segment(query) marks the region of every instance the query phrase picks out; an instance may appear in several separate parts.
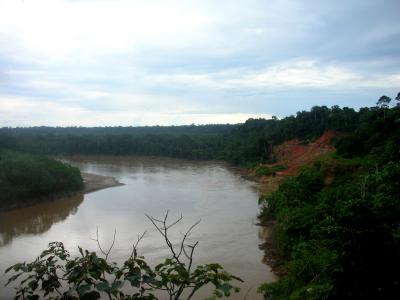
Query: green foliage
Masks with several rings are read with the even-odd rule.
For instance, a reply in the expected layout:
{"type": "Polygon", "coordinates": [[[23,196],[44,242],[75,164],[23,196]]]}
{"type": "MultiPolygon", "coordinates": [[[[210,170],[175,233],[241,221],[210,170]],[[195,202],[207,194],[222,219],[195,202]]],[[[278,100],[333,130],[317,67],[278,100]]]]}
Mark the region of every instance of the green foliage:
{"type": "Polygon", "coordinates": [[[269,176],[275,176],[276,172],[282,171],[287,169],[288,167],[285,165],[278,165],[270,167],[269,167],[265,165],[260,165],[255,168],[254,171],[256,177],[269,176]]]}
{"type": "Polygon", "coordinates": [[[274,175],[274,173],[271,168],[267,167],[269,166],[262,165],[257,167],[256,166],[254,173],[255,171],[255,176],[258,177],[274,175]]]}
{"type": "MultiPolygon", "coordinates": [[[[400,278],[396,270],[400,263],[399,257],[400,247],[398,235],[400,214],[400,185],[392,179],[400,176],[400,165],[390,162],[377,172],[370,173],[359,178],[343,182],[339,185],[323,186],[317,176],[306,176],[302,174],[282,184],[277,192],[264,199],[264,216],[273,215],[278,221],[277,236],[275,242],[282,256],[286,258],[289,276],[275,283],[265,285],[260,289],[268,299],[321,299],[338,297],[342,299],[354,298],[364,298],[371,294],[379,298],[384,298],[391,294],[400,292],[398,284],[400,278]],[[380,278],[371,278],[371,274],[380,274],[380,278]],[[311,295],[308,291],[318,291],[318,295],[311,295]]],[[[315,168],[311,168],[311,173],[319,172],[315,168]]]]}
{"type": "Polygon", "coordinates": [[[38,201],[42,198],[75,191],[82,188],[83,184],[79,169],[73,167],[56,160],[41,156],[37,156],[7,151],[0,151],[0,209],[15,207],[22,203],[32,201],[38,201]]]}
{"type": "Polygon", "coordinates": [[[311,168],[303,169],[297,177],[287,179],[276,192],[261,199],[263,207],[261,215],[265,218],[274,217],[277,221],[274,238],[274,244],[284,262],[288,275],[275,282],[262,285],[259,290],[268,299],[392,299],[394,295],[400,295],[400,276],[398,272],[400,265],[400,185],[397,179],[400,175],[400,125],[397,121],[400,116],[400,109],[392,108],[383,116],[380,110],[364,110],[353,134],[345,136],[337,142],[338,154],[324,156],[311,168]],[[329,182],[324,181],[329,178],[329,182]]]}
{"type": "Polygon", "coordinates": [[[293,257],[290,262],[288,267],[291,271],[302,275],[297,277],[292,276],[288,276],[276,282],[264,284],[259,287],[259,292],[263,293],[267,299],[310,299],[316,300],[328,298],[335,285],[327,275],[332,271],[331,264],[336,261],[336,256],[330,249],[324,248],[318,248],[314,245],[310,243],[300,242],[293,251],[293,257]]]}
{"type": "Polygon", "coordinates": [[[358,131],[362,134],[357,137],[349,135],[347,139],[342,139],[338,142],[337,146],[343,157],[352,153],[356,155],[365,155],[370,145],[359,142],[368,139],[371,145],[379,143],[378,135],[369,134],[377,129],[388,131],[399,118],[395,109],[377,108],[363,108],[358,111],[346,107],[342,108],[335,106],[329,108],[325,106],[320,107],[316,106],[309,111],[301,111],[294,116],[290,116],[279,120],[275,118],[267,120],[263,119],[248,119],[244,124],[230,125],[178,126],[130,127],[98,127],[94,128],[76,127],[57,128],[45,127],[19,128],[0,128],[0,148],[39,154],[65,154],[69,155],[80,154],[97,155],[143,155],[164,156],[191,159],[223,159],[240,166],[251,167],[264,163],[272,163],[274,159],[272,152],[272,147],[286,140],[297,138],[303,141],[311,141],[318,137],[326,130],[332,130],[340,132],[351,133],[358,131]]]}
{"type": "Polygon", "coordinates": [[[392,99],[389,97],[385,95],[381,96],[377,102],[377,105],[383,108],[387,108],[389,107],[389,103],[390,103],[392,99]]]}
{"type": "Polygon", "coordinates": [[[193,251],[197,244],[189,245],[185,243],[186,238],[197,223],[188,230],[178,248],[174,248],[168,236],[168,230],[180,220],[167,224],[168,212],[163,221],[148,216],[164,238],[171,255],[153,268],[145,261],[144,257],[137,255],[137,246],[144,234],[138,238],[138,242],[133,247],[132,255],[120,265],[114,262],[109,262],[108,257],[112,247],[106,252],[102,249],[98,240],[100,250],[106,258],[99,257],[96,253],[78,247],[80,256],[72,257],[61,242],[53,242],[49,244],[48,249],[44,250],[37,259],[30,263],[22,262],[7,268],[6,273],[13,272],[14,274],[9,279],[7,285],[13,282],[17,283],[15,299],[39,299],[43,296],[47,299],[99,299],[105,296],[109,299],[137,299],[148,300],[157,299],[160,293],[169,299],[191,299],[196,292],[205,285],[211,285],[215,287],[210,299],[215,299],[223,296],[227,297],[240,290],[232,285],[232,280],[241,281],[241,279],[228,273],[218,264],[207,264],[193,267],[193,251]],[[183,261],[182,254],[188,261],[183,261]]]}
{"type": "Polygon", "coordinates": [[[287,169],[289,167],[286,165],[274,165],[276,166],[272,166],[271,169],[273,172],[277,172],[282,171],[287,169]]]}
{"type": "Polygon", "coordinates": [[[301,111],[294,116],[290,116],[279,120],[275,118],[269,120],[261,119],[249,119],[244,124],[230,125],[178,126],[130,127],[99,127],[93,128],[75,127],[59,128],[43,127],[21,128],[0,128],[0,147],[13,150],[41,154],[86,154],[123,155],[145,155],[164,156],[191,159],[223,159],[237,165],[247,166],[273,162],[272,147],[288,139],[297,138],[306,141],[319,137],[326,129],[344,132],[353,132],[360,119],[364,114],[376,109],[364,109],[359,112],[349,108],[340,108],[336,106],[329,108],[325,106],[319,107],[315,106],[309,111],[301,111]]]}

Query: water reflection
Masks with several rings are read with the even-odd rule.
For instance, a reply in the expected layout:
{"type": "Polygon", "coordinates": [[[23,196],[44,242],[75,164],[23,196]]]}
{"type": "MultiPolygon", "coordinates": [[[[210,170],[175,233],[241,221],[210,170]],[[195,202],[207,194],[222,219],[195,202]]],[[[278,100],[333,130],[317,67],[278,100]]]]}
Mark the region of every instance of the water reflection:
{"type": "Polygon", "coordinates": [[[70,215],[76,213],[79,206],[83,201],[84,197],[82,194],[78,194],[78,195],[50,202],[42,203],[29,207],[11,211],[9,212],[4,212],[0,213],[0,247],[7,245],[15,238],[22,235],[35,235],[43,233],[49,230],[53,224],[63,221],[70,215]]]}

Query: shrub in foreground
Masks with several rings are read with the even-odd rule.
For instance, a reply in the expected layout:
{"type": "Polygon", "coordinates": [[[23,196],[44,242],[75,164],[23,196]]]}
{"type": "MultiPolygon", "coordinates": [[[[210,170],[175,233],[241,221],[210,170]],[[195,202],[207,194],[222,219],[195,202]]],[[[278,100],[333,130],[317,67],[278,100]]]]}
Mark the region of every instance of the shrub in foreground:
{"type": "Polygon", "coordinates": [[[79,247],[80,257],[72,257],[61,242],[50,242],[48,249],[44,250],[37,259],[29,263],[17,263],[5,271],[15,273],[9,280],[7,284],[17,281],[15,299],[39,299],[43,296],[48,299],[98,299],[105,296],[109,299],[136,299],[147,300],[156,299],[161,292],[163,299],[191,299],[196,292],[205,285],[211,284],[215,287],[210,299],[224,296],[228,297],[233,292],[240,291],[230,283],[234,280],[242,280],[225,271],[219,264],[193,265],[193,255],[198,242],[189,245],[186,241],[192,230],[198,223],[193,224],[184,235],[180,243],[174,247],[168,235],[168,230],[180,221],[182,217],[168,224],[168,212],[163,220],[147,216],[162,236],[170,251],[170,256],[153,268],[148,264],[142,256],[138,256],[137,251],[138,244],[145,234],[141,235],[133,246],[132,252],[128,259],[121,265],[107,260],[115,240],[115,234],[113,244],[108,251],[103,250],[97,237],[98,247],[105,258],[100,257],[94,252],[90,252],[79,247]]]}

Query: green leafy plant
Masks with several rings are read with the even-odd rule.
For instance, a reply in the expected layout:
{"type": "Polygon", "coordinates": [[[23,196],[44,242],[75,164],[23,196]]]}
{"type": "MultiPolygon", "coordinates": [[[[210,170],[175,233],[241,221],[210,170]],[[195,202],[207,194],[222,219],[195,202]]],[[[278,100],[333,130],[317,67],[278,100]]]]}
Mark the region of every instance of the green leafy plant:
{"type": "Polygon", "coordinates": [[[97,234],[96,240],[100,251],[104,257],[100,257],[95,253],[78,247],[80,256],[72,257],[61,242],[53,242],[31,263],[18,263],[8,268],[5,273],[13,272],[7,283],[17,282],[15,299],[39,299],[43,297],[50,299],[98,299],[105,296],[109,299],[137,299],[146,300],[157,299],[156,294],[166,294],[169,299],[191,299],[198,290],[206,285],[210,284],[214,286],[214,290],[209,300],[224,296],[229,297],[232,292],[238,292],[239,288],[232,286],[232,281],[242,281],[241,279],[226,272],[220,264],[193,265],[194,252],[199,242],[188,244],[187,239],[193,229],[200,221],[192,225],[184,234],[178,246],[174,246],[168,235],[170,229],[182,220],[182,217],[168,223],[168,211],[163,219],[159,219],[146,215],[163,238],[170,251],[170,256],[153,268],[146,262],[143,256],[139,256],[137,249],[146,232],[139,236],[136,242],[132,247],[132,252],[128,259],[121,265],[107,260],[114,245],[116,234],[108,251],[102,248],[97,234]],[[126,288],[127,284],[131,288],[126,288]]]}
{"type": "Polygon", "coordinates": [[[270,170],[272,169],[264,165],[262,165],[255,168],[255,175],[256,177],[269,176],[274,174],[274,171],[270,170]]]}

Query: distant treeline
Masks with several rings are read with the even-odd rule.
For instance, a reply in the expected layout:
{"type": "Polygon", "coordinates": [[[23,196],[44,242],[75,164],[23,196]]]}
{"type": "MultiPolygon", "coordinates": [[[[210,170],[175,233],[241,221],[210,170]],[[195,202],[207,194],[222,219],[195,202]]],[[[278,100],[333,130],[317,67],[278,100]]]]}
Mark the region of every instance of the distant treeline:
{"type": "Polygon", "coordinates": [[[88,127],[75,126],[65,127],[53,127],[45,126],[23,127],[18,127],[14,128],[10,127],[6,127],[0,128],[0,134],[23,135],[46,135],[50,134],[59,135],[125,135],[123,134],[131,135],[160,134],[176,135],[187,134],[210,134],[223,133],[238,125],[222,124],[196,125],[192,124],[192,125],[166,126],[137,126],[139,127],[129,126],[124,127],[122,126],[88,127]]]}
{"type": "Polygon", "coordinates": [[[317,106],[308,111],[299,112],[294,116],[286,117],[280,120],[273,118],[268,120],[262,119],[249,119],[244,124],[230,125],[209,125],[134,127],[97,127],[93,128],[79,127],[40,127],[18,128],[0,128],[0,148],[40,154],[64,154],[69,155],[80,154],[129,155],[147,155],[164,156],[191,159],[217,159],[226,160],[236,164],[251,164],[272,161],[272,146],[290,138],[298,138],[309,141],[321,135],[325,130],[329,129],[341,132],[353,132],[360,122],[365,122],[384,115],[384,108],[363,108],[358,111],[348,108],[317,106]]]}
{"type": "Polygon", "coordinates": [[[79,169],[47,157],[27,154],[22,154],[9,151],[0,151],[0,210],[10,209],[45,200],[47,200],[52,197],[63,195],[76,191],[82,188],[83,184],[79,169]]]}

